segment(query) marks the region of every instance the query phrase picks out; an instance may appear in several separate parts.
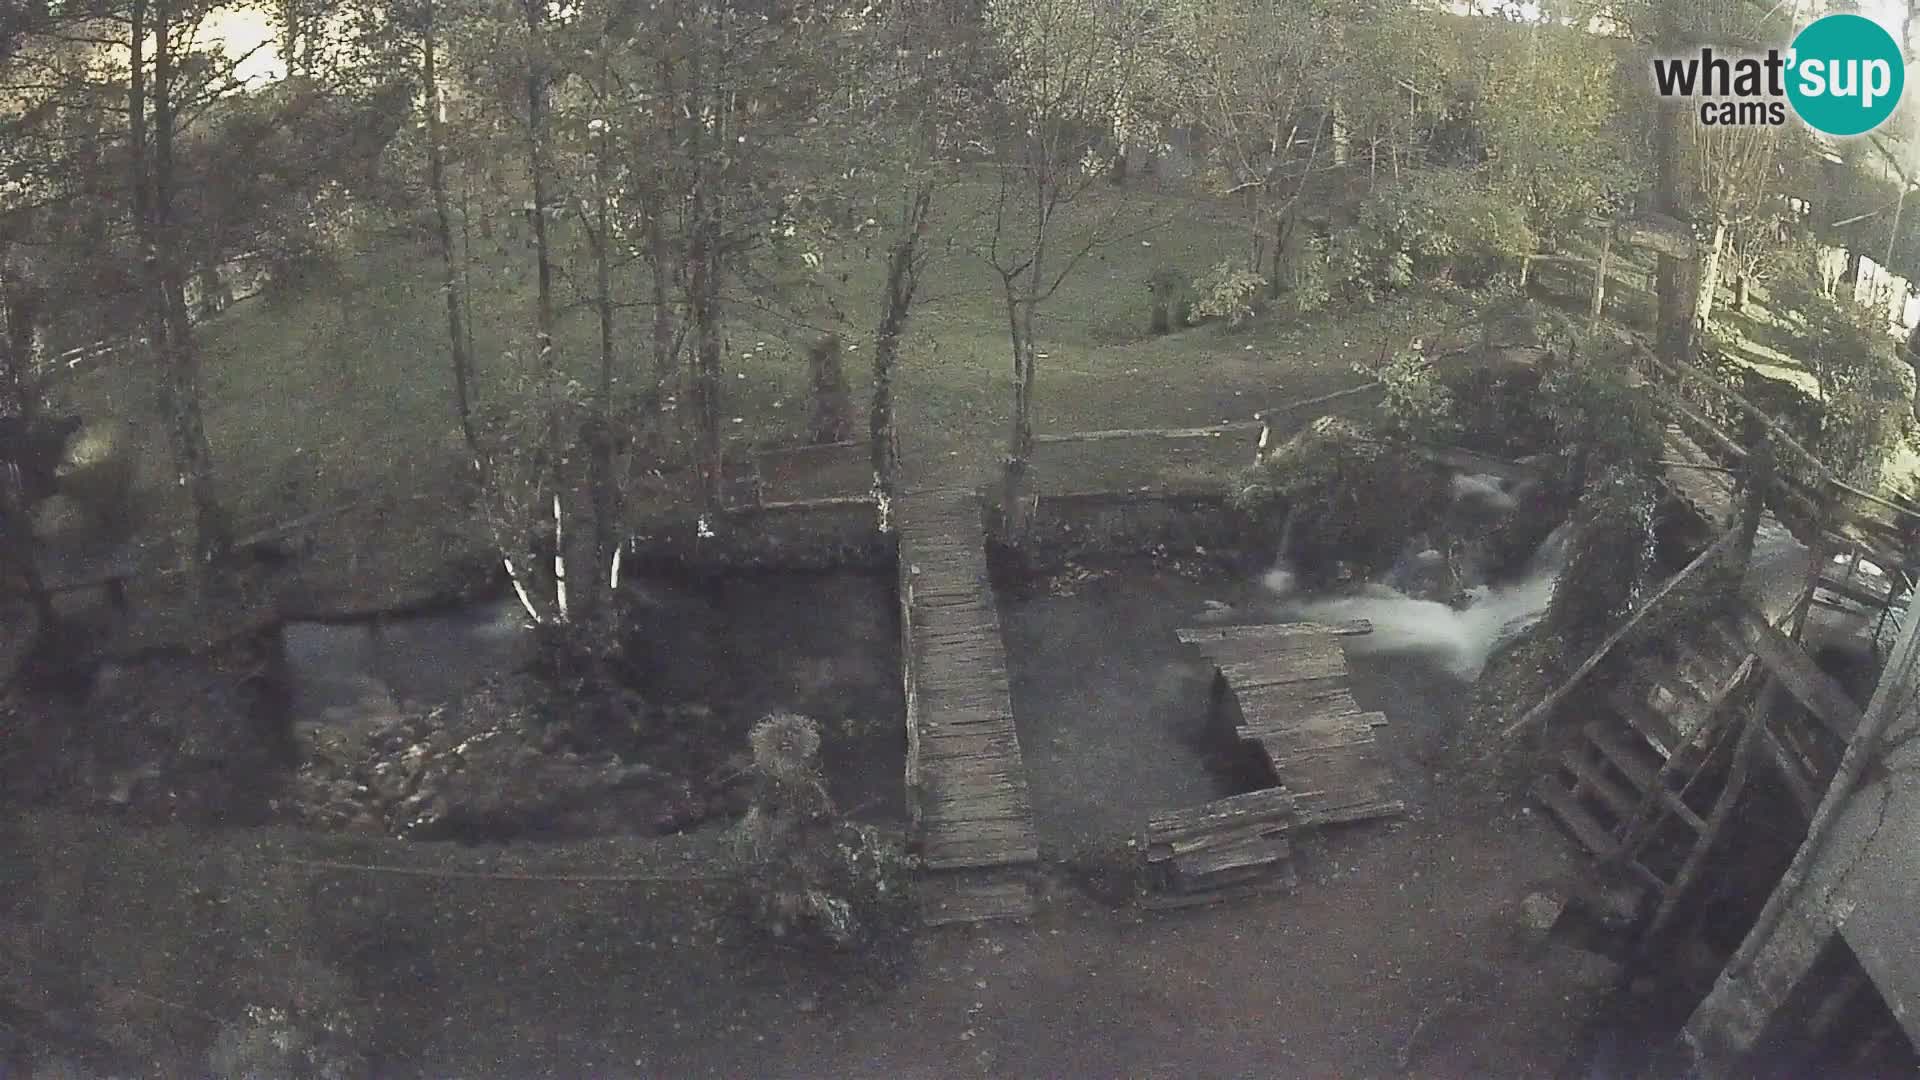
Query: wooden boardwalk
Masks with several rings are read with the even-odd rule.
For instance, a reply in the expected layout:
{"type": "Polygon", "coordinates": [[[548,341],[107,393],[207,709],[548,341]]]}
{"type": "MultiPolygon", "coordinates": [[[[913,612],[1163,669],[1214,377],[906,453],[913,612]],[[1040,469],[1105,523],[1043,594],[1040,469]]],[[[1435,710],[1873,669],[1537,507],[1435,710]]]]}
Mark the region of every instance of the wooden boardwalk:
{"type": "Polygon", "coordinates": [[[1024,763],[1015,728],[1005,651],[986,561],[986,540],[979,502],[969,490],[936,490],[902,496],[897,502],[907,689],[908,779],[921,855],[928,873],[925,904],[929,922],[951,922],[1031,915],[1034,901],[1024,872],[1038,862],[1038,845],[1024,763]]]}
{"type": "Polygon", "coordinates": [[[1182,629],[1178,639],[1197,647],[1217,668],[1216,692],[1232,691],[1241,713],[1239,736],[1258,745],[1279,783],[1293,797],[1293,827],[1299,829],[1403,814],[1405,809],[1372,732],[1387,721],[1383,713],[1363,711],[1351,696],[1341,637],[1371,631],[1370,624],[1290,624],[1182,629]]]}

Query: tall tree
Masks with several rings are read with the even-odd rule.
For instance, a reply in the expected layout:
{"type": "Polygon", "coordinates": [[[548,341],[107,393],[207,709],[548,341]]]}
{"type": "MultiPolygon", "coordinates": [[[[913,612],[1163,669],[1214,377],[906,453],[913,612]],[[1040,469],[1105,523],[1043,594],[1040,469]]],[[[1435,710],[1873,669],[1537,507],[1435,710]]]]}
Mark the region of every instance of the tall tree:
{"type": "Polygon", "coordinates": [[[131,0],[128,27],[130,57],[127,99],[134,229],[141,252],[142,303],[149,346],[160,367],[161,403],[179,486],[187,491],[193,510],[197,556],[203,565],[223,560],[231,543],[230,527],[215,487],[212,456],[201,410],[200,358],[185,300],[185,244],[175,212],[179,178],[174,155],[186,82],[180,61],[206,12],[182,0],[131,0]],[[150,65],[145,51],[152,44],[150,65]]]}
{"type": "Polygon", "coordinates": [[[1009,331],[1014,395],[1007,455],[1003,527],[1009,541],[1023,537],[1028,521],[1028,472],[1033,440],[1032,408],[1038,358],[1036,323],[1039,310],[1092,251],[1114,239],[1123,226],[1123,200],[1087,198],[1105,172],[1093,144],[1102,135],[1121,145],[1147,138],[1144,99],[1158,85],[1168,32],[1159,11],[1145,0],[1089,5],[1072,0],[988,0],[985,23],[1005,76],[999,88],[1004,111],[997,141],[991,221],[975,248],[996,274],[1009,331]]]}
{"type": "Polygon", "coordinates": [[[1177,62],[1168,68],[1177,115],[1199,131],[1208,149],[1208,175],[1218,191],[1245,206],[1249,247],[1248,268],[1267,277],[1269,294],[1276,295],[1285,285],[1285,264],[1300,246],[1293,211],[1318,173],[1329,167],[1332,145],[1326,128],[1335,82],[1330,76],[1336,27],[1328,5],[1277,0],[1187,0],[1171,8],[1175,19],[1169,42],[1177,62]]]}

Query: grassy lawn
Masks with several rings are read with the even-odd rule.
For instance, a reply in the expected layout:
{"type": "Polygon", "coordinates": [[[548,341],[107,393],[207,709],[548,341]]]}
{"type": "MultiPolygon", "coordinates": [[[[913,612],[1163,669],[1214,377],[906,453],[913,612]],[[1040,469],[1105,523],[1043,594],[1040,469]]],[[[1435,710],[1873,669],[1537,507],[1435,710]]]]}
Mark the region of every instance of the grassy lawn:
{"type": "MultiPolygon", "coordinates": [[[[394,500],[456,489],[467,469],[457,434],[439,263],[426,250],[389,244],[240,304],[202,326],[205,413],[220,486],[242,530],[367,500],[394,500]]],[[[1203,199],[1144,188],[1124,193],[1100,189],[1065,222],[1055,250],[1073,251],[1086,224],[1115,212],[1108,233],[1124,237],[1090,252],[1041,311],[1036,426],[1042,431],[1193,425],[1247,419],[1262,406],[1349,385],[1353,360],[1375,356],[1388,339],[1416,334],[1424,303],[1409,300],[1320,315],[1294,326],[1263,319],[1235,333],[1210,325],[1156,338],[1148,335],[1148,273],[1166,262],[1193,276],[1244,247],[1244,235],[1203,199]]],[[[932,233],[936,257],[925,275],[906,341],[898,400],[910,479],[928,470],[983,469],[1002,452],[1012,393],[1005,311],[994,270],[968,250],[981,235],[985,188],[949,189],[932,233]]],[[[838,328],[848,340],[847,371],[861,404],[884,271],[884,237],[829,253],[814,285],[832,297],[845,320],[798,317],[741,292],[729,304],[725,414],[742,445],[788,445],[803,438],[809,408],[805,348],[823,329],[838,328]]],[[[500,233],[475,240],[469,291],[479,398],[489,403],[514,393],[513,370],[529,365],[533,302],[532,255],[524,240],[500,233]]],[[[140,431],[148,501],[162,526],[184,520],[183,500],[171,493],[151,371],[122,364],[84,370],[62,386],[63,403],[83,413],[128,416],[140,431]]],[[[591,281],[591,265],[570,254],[558,269],[560,361],[583,378],[598,355],[597,321],[576,283],[591,281]]],[[[619,312],[620,364],[636,379],[647,378],[650,310],[637,306],[619,312]]],[[[642,267],[616,289],[630,298],[646,295],[642,267]]],[[[445,544],[443,530],[413,530],[424,546],[445,544]]]]}

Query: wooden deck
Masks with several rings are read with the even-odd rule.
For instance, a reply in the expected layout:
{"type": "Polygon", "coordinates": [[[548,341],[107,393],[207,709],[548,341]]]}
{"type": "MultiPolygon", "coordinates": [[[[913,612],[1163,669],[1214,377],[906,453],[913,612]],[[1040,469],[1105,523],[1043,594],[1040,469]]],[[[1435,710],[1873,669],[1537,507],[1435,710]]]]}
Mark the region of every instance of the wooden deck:
{"type": "Polygon", "coordinates": [[[1358,622],[1343,624],[1292,624],[1199,628],[1178,630],[1179,640],[1196,646],[1217,668],[1219,691],[1231,691],[1240,709],[1239,736],[1258,745],[1280,784],[1293,797],[1293,828],[1300,829],[1402,814],[1406,811],[1373,733],[1387,721],[1383,713],[1363,711],[1351,696],[1341,637],[1372,631],[1369,624],[1358,622]]]}
{"type": "Polygon", "coordinates": [[[988,575],[981,507],[971,491],[939,490],[903,496],[896,505],[899,534],[904,646],[907,671],[908,779],[921,855],[928,873],[925,911],[931,923],[1028,916],[1034,906],[1023,872],[1038,862],[1038,847],[1025,768],[1014,723],[1004,645],[988,575]]]}

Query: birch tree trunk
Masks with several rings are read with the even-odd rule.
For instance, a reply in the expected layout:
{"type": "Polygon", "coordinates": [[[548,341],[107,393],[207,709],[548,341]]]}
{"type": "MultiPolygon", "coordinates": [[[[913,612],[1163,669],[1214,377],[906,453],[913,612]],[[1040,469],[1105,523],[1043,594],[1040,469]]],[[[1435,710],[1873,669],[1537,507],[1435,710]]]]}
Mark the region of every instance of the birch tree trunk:
{"type": "MultiPolygon", "coordinates": [[[[1657,306],[1656,340],[1659,354],[1670,362],[1689,362],[1694,348],[1698,261],[1662,253],[1658,258],[1656,280],[1657,306]]],[[[1683,106],[1665,100],[1657,105],[1656,147],[1656,209],[1671,218],[1684,217],[1683,193],[1687,165],[1683,125],[1692,119],[1683,106]]],[[[1684,13],[1672,7],[1662,9],[1657,42],[1670,54],[1677,55],[1685,36],[1684,13]]]]}

